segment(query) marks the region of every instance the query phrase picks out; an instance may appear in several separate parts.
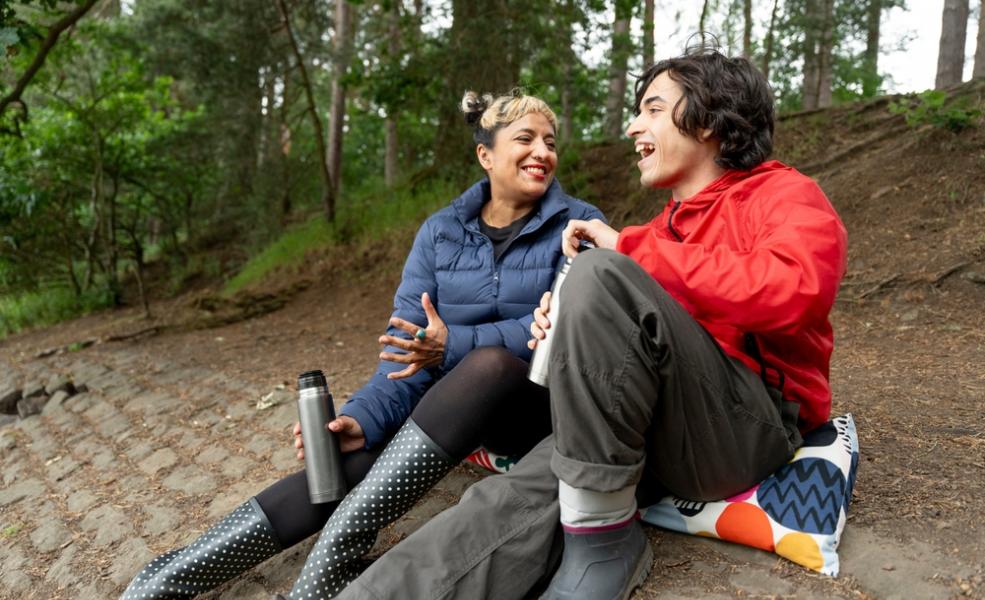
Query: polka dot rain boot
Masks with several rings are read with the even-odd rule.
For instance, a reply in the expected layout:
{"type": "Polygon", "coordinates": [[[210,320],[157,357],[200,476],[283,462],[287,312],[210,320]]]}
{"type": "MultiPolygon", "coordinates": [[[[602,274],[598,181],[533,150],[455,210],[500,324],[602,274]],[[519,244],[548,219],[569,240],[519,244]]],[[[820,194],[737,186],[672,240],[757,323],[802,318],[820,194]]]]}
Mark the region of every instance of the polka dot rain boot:
{"type": "Polygon", "coordinates": [[[279,552],[281,548],[267,517],[261,509],[255,498],[251,498],[189,545],[158,557],[140,571],[122,595],[121,600],[167,599],[190,598],[213,589],[222,583],[247,570],[279,552]]]}
{"type": "Polygon", "coordinates": [[[291,600],[332,598],[358,576],[363,565],[359,559],[374,545],[378,531],[404,514],[457,463],[412,421],[408,420],[383,451],[361,483],[349,492],[324,527],[289,595],[291,600]]]}

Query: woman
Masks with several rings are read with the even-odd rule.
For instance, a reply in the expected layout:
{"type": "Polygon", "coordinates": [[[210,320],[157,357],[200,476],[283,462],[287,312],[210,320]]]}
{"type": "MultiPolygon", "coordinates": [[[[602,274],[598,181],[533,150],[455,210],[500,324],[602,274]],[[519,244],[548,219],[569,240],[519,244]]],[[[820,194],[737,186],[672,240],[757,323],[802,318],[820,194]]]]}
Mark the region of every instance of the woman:
{"type": "Polygon", "coordinates": [[[357,573],[350,561],[337,561],[336,549],[356,560],[371,547],[377,531],[403,514],[444,474],[480,444],[502,454],[523,454],[550,432],[550,411],[546,391],[525,381],[527,343],[533,308],[550,285],[561,255],[560,234],[568,220],[602,218],[600,210],[566,195],[555,179],[557,118],[544,101],[530,96],[478,97],[468,92],[462,102],[467,121],[474,127],[477,159],[488,176],[422,224],[404,268],[387,333],[379,339],[385,345],[376,375],[343,406],[330,428],[341,437],[345,476],[351,492],[341,503],[311,505],[304,470],[284,478],[255,496],[186,547],[160,556],[143,569],[124,592],[124,598],[189,597],[210,589],[323,529],[291,595],[330,598],[357,573]]]}

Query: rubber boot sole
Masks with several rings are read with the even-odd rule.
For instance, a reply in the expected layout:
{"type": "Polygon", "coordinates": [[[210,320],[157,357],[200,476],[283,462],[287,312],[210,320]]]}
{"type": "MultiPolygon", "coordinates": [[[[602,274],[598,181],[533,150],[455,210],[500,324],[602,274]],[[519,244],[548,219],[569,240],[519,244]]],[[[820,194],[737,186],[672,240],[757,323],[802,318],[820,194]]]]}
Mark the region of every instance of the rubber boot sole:
{"type": "Polygon", "coordinates": [[[652,550],[648,541],[646,541],[643,554],[637,565],[635,570],[630,580],[630,584],[619,600],[628,600],[636,590],[642,586],[651,570],[654,558],[652,550]]]}

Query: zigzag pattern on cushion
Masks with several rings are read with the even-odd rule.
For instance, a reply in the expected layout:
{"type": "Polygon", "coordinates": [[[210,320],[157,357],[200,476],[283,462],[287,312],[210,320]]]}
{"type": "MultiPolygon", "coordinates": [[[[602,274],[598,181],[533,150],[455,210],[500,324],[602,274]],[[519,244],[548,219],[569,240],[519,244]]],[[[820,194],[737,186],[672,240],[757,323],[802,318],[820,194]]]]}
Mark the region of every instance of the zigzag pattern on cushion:
{"type": "Polygon", "coordinates": [[[757,491],[757,502],[775,521],[789,528],[812,533],[829,534],[836,530],[845,491],[845,479],[841,471],[832,463],[823,459],[808,458],[789,463],[774,475],[766,479],[757,491]]]}

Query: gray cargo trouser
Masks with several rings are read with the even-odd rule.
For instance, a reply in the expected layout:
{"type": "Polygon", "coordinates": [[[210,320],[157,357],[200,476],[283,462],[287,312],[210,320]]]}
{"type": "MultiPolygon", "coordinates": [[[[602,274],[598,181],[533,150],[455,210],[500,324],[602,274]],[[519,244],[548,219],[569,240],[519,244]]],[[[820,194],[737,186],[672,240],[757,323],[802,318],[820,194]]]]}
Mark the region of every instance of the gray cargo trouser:
{"type": "Polygon", "coordinates": [[[380,558],[342,594],[341,598],[490,599],[522,598],[556,566],[558,521],[557,477],[574,487],[613,492],[634,483],[647,490],[667,490],[693,500],[721,499],[750,487],[787,461],[801,441],[796,428],[796,406],[769,392],[757,373],[725,354],[710,335],[634,261],[613,251],[593,250],[577,258],[564,284],[549,369],[554,435],[544,440],[507,474],[490,477],[474,485],[456,506],[444,512],[380,558]]]}

